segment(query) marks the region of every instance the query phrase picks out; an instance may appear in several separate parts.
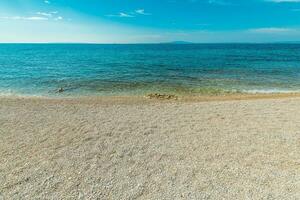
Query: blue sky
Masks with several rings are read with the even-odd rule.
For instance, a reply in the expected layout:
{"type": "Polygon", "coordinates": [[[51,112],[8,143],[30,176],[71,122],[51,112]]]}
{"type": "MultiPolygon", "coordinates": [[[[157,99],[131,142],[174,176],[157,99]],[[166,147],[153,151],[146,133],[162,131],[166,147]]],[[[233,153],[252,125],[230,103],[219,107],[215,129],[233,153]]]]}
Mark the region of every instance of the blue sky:
{"type": "Polygon", "coordinates": [[[0,42],[76,42],[99,43],[141,43],[164,42],[182,40],[194,42],[265,42],[288,41],[300,41],[300,0],[0,0],[0,42]]]}

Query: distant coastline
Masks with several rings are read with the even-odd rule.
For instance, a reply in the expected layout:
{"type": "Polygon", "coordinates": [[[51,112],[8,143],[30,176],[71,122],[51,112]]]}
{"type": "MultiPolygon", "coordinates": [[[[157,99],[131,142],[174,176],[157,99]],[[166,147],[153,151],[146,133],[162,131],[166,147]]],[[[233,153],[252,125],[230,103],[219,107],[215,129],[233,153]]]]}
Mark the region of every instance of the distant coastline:
{"type": "Polygon", "coordinates": [[[45,45],[48,44],[61,45],[59,44],[66,45],[157,45],[162,44],[160,45],[173,44],[179,44],[177,45],[183,44],[202,45],[210,45],[208,44],[215,45],[219,44],[226,45],[236,44],[259,45],[257,44],[265,45],[270,44],[274,45],[279,44],[293,44],[297,45],[300,44],[300,41],[285,41],[265,42],[201,42],[181,41],[174,41],[166,42],[168,41],[164,42],[157,42],[137,43],[100,43],[94,42],[96,43],[88,42],[0,42],[1,45],[10,44],[19,44],[24,45],[28,44],[32,45],[37,44],[41,44],[45,45]]]}

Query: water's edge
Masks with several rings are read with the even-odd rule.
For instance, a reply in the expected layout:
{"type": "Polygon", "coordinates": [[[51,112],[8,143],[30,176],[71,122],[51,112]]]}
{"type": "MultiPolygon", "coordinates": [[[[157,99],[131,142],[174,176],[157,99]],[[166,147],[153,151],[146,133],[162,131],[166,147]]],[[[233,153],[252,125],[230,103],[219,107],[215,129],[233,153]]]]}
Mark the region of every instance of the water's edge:
{"type": "Polygon", "coordinates": [[[29,100],[39,100],[44,101],[44,100],[64,101],[86,102],[95,103],[99,103],[103,102],[110,103],[132,103],[159,102],[199,102],[222,101],[249,100],[270,99],[300,98],[300,92],[295,93],[239,93],[223,95],[200,95],[180,96],[165,94],[159,94],[159,93],[143,95],[134,95],[112,96],[97,95],[89,96],[56,96],[34,95],[4,95],[0,94],[0,104],[2,100],[19,100],[24,99],[29,100]]]}

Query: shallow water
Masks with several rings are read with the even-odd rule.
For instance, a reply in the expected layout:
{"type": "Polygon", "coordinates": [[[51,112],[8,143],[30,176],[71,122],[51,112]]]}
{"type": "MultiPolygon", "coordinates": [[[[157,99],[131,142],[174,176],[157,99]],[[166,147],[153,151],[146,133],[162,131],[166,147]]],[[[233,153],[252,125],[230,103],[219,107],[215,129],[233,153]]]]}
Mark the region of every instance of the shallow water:
{"type": "Polygon", "coordinates": [[[31,95],[54,96],[111,95],[142,95],[150,93],[167,93],[181,95],[221,94],[241,92],[252,93],[300,92],[300,44],[198,44],[176,45],[172,44],[126,45],[97,45],[75,44],[0,44],[0,94],[5,95],[31,95]],[[64,93],[55,92],[61,87],[65,89],[64,93]]]}

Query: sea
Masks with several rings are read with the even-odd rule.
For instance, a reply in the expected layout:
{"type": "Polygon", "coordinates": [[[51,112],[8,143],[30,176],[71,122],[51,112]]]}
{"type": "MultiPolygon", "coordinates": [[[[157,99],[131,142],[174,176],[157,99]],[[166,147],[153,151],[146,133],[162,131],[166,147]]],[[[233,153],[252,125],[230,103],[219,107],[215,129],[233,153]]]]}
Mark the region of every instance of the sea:
{"type": "Polygon", "coordinates": [[[67,97],[88,96],[138,96],[153,93],[183,95],[222,95],[238,93],[289,93],[300,92],[300,44],[285,44],[280,44],[0,44],[0,95],[5,96],[10,95],[67,97]]]}

